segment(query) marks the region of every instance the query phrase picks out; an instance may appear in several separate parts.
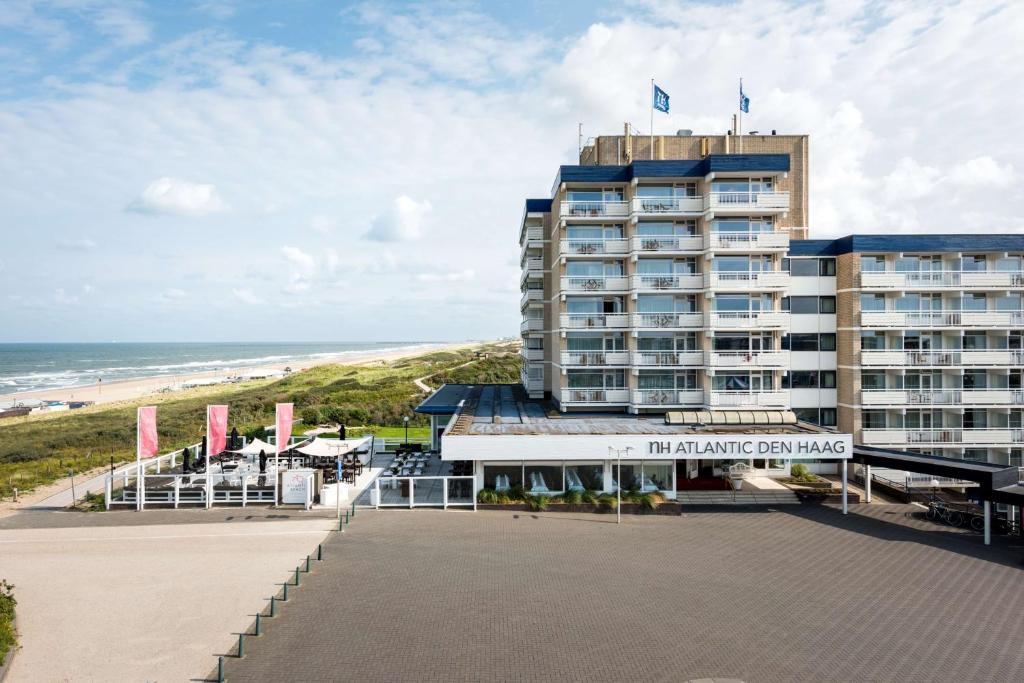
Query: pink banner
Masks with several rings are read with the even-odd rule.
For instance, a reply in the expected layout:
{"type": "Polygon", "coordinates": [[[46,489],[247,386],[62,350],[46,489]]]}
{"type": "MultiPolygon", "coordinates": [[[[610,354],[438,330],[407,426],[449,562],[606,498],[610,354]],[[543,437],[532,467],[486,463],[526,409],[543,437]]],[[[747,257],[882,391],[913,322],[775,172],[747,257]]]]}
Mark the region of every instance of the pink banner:
{"type": "Polygon", "coordinates": [[[207,419],[208,427],[208,452],[209,456],[214,456],[223,452],[226,447],[228,412],[228,406],[224,405],[209,405],[207,419]]]}
{"type": "Polygon", "coordinates": [[[151,406],[149,407],[139,407],[137,411],[138,436],[137,447],[137,455],[138,459],[149,458],[157,455],[158,451],[158,438],[156,420],[156,407],[151,406]]]}
{"type": "Polygon", "coordinates": [[[278,403],[276,406],[276,427],[275,436],[278,452],[287,447],[292,433],[293,413],[293,404],[289,403],[278,403]]]}

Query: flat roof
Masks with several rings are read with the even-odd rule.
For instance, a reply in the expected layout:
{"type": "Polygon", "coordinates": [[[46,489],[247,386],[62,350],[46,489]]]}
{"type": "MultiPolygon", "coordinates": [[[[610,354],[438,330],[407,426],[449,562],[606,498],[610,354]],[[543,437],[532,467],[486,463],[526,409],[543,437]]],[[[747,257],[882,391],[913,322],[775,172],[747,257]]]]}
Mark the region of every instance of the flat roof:
{"type": "Polygon", "coordinates": [[[919,234],[902,234],[884,235],[852,234],[832,240],[791,240],[788,255],[792,257],[807,256],[836,256],[849,253],[952,252],[966,252],[971,253],[1009,251],[1024,251],[1024,235],[1015,233],[962,234],[947,234],[926,232],[919,234]]]}

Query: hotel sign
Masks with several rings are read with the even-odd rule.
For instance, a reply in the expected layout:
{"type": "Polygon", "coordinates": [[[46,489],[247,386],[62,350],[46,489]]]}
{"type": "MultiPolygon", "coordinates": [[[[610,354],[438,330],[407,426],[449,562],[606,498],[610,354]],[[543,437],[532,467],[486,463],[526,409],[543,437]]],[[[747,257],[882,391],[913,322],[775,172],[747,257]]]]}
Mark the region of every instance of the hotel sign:
{"type": "Polygon", "coordinates": [[[664,456],[680,459],[746,458],[761,457],[800,459],[823,458],[827,459],[848,458],[852,445],[851,435],[827,435],[729,436],[719,435],[712,437],[684,437],[672,439],[649,440],[645,451],[648,456],[664,456]]]}

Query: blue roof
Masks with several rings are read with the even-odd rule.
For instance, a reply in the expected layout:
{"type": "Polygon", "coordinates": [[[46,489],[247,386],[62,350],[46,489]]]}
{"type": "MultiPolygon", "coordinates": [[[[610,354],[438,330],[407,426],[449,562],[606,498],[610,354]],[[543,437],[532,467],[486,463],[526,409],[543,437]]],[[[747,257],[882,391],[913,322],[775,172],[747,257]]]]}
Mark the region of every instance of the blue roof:
{"type": "Polygon", "coordinates": [[[824,240],[811,239],[807,240],[790,240],[788,256],[795,257],[835,256],[837,252],[835,250],[838,240],[824,240]]]}
{"type": "Polygon", "coordinates": [[[790,168],[790,157],[786,154],[731,154],[727,155],[710,155],[702,159],[690,160],[637,160],[628,165],[561,165],[554,184],[556,188],[561,182],[602,182],[615,183],[628,182],[636,178],[677,177],[702,177],[712,172],[788,172],[790,168]]]}
{"type": "Polygon", "coordinates": [[[526,198],[525,209],[526,213],[547,213],[551,211],[551,206],[552,200],[549,198],[536,199],[538,198],[526,198]]]}
{"type": "Polygon", "coordinates": [[[995,234],[943,234],[926,233],[907,235],[850,235],[833,240],[795,240],[790,242],[789,256],[833,256],[850,253],[947,252],[983,252],[1000,251],[1017,252],[1024,251],[1024,234],[1011,233],[995,234]]]}

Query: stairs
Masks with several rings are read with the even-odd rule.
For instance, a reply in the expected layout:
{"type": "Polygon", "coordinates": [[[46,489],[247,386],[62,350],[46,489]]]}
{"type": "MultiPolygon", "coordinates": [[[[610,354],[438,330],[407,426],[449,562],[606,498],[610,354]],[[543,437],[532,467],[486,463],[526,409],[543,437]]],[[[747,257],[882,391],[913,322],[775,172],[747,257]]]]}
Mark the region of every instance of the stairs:
{"type": "Polygon", "coordinates": [[[792,490],[721,491],[690,491],[678,491],[676,500],[683,505],[773,505],[800,504],[800,500],[792,490]]]}

